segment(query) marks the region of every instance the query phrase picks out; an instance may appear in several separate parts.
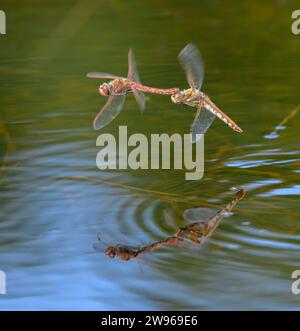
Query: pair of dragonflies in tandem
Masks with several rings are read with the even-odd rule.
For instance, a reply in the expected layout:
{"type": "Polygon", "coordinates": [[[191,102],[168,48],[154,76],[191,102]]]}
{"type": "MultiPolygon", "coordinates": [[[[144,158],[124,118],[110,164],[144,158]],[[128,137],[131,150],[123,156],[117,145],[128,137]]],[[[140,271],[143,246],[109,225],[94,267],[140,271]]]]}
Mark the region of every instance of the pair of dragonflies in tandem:
{"type": "Polygon", "coordinates": [[[197,112],[191,128],[192,138],[194,142],[198,134],[204,134],[208,129],[216,117],[220,119],[224,122],[236,132],[242,132],[242,129],[213,103],[207,95],[200,90],[202,85],[205,71],[203,61],[200,53],[195,45],[190,43],[179,53],[178,57],[179,61],[185,72],[190,88],[182,91],[178,88],[163,89],[150,87],[141,84],[136,64],[132,50],[129,50],[128,57],[128,73],[127,78],[119,77],[111,74],[99,72],[92,72],[87,74],[88,78],[108,79],[112,79],[107,83],[100,84],[99,91],[101,95],[109,97],[106,103],[94,119],[94,127],[96,130],[104,127],[112,121],[122,110],[127,93],[133,93],[142,112],[145,107],[145,96],[143,92],[166,95],[171,95],[171,100],[176,104],[182,104],[197,108],[197,112]]]}
{"type": "MultiPolygon", "coordinates": [[[[183,214],[183,218],[190,224],[184,227],[179,228],[175,234],[166,238],[166,239],[148,244],[150,245],[136,247],[122,244],[118,244],[114,246],[108,245],[104,251],[105,255],[111,258],[117,257],[121,260],[127,261],[133,259],[143,257],[145,253],[152,252],[164,246],[182,246],[185,242],[189,242],[193,244],[200,245],[205,241],[205,239],[212,235],[217,228],[224,216],[231,212],[237,203],[244,198],[246,193],[244,188],[238,188],[237,192],[228,204],[223,208],[217,212],[213,212],[213,210],[206,208],[194,208],[186,209],[183,214]]],[[[103,244],[105,245],[100,236],[98,236],[98,242],[94,244],[94,249],[101,252],[103,244]]]]}
{"type": "Polygon", "coordinates": [[[146,86],[141,84],[136,64],[132,50],[129,50],[128,57],[128,72],[127,79],[106,73],[100,72],[93,72],[86,74],[89,78],[112,79],[110,82],[101,84],[99,88],[99,93],[104,96],[109,96],[107,101],[94,120],[94,128],[97,130],[103,128],[119,115],[123,107],[125,99],[127,93],[133,93],[142,112],[145,107],[145,97],[144,92],[167,95],[171,95],[172,101],[176,104],[182,104],[197,108],[197,113],[191,127],[192,141],[195,141],[196,134],[204,134],[208,129],[216,117],[224,122],[236,132],[243,132],[241,128],[230,118],[225,114],[211,101],[209,97],[200,90],[202,85],[205,70],[201,55],[197,48],[194,44],[188,44],[178,55],[179,61],[185,72],[190,88],[182,91],[178,88],[173,88],[163,89],[146,86]]]}

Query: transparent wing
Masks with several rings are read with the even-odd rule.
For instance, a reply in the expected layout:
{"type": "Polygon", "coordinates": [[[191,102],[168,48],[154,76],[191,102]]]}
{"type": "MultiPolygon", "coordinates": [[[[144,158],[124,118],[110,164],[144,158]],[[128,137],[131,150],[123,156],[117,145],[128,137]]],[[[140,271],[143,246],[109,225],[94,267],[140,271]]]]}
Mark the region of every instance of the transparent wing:
{"type": "Polygon", "coordinates": [[[113,96],[111,95],[104,106],[95,118],[93,123],[95,131],[96,130],[98,130],[104,127],[112,121],[121,111],[123,107],[125,99],[126,96],[124,95],[113,96]]]}
{"type": "Polygon", "coordinates": [[[128,72],[127,79],[131,81],[140,83],[140,79],[139,76],[135,59],[134,54],[132,50],[133,49],[129,49],[128,56],[128,72]]]}
{"type": "MultiPolygon", "coordinates": [[[[133,82],[141,83],[140,80],[134,55],[132,50],[130,48],[128,55],[128,74],[127,79],[128,79],[133,82]]],[[[138,90],[134,89],[133,88],[133,93],[141,111],[143,112],[145,108],[145,97],[144,93],[138,90]]]]}
{"type": "Polygon", "coordinates": [[[121,78],[119,77],[108,73],[96,72],[91,72],[86,75],[88,76],[86,77],[91,78],[110,79],[121,78]]]}
{"type": "Polygon", "coordinates": [[[208,129],[211,125],[214,120],[215,120],[216,116],[205,108],[200,108],[202,109],[199,109],[196,115],[193,123],[191,127],[192,143],[198,141],[199,137],[200,134],[204,134],[208,129]]]}
{"type": "Polygon", "coordinates": [[[188,82],[191,87],[195,89],[199,89],[201,88],[205,73],[204,63],[202,59],[201,55],[199,51],[195,45],[190,43],[178,54],[178,59],[185,72],[188,82]]]}
{"type": "Polygon", "coordinates": [[[206,222],[213,216],[216,214],[216,211],[212,209],[208,208],[189,208],[191,209],[186,209],[183,213],[183,218],[188,222],[202,222],[200,221],[206,222]]]}
{"type": "Polygon", "coordinates": [[[164,210],[163,213],[164,218],[167,224],[168,223],[169,225],[174,223],[174,217],[173,213],[169,210],[164,210]]]}

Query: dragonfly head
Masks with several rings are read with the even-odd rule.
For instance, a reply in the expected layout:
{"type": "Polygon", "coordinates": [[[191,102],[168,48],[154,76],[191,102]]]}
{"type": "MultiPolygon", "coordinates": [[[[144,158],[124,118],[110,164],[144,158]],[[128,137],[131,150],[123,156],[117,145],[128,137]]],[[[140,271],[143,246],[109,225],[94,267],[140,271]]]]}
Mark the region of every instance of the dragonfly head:
{"type": "Polygon", "coordinates": [[[110,246],[106,248],[104,253],[106,254],[104,255],[111,257],[109,258],[114,258],[116,255],[116,248],[114,246],[110,246]]]}
{"type": "Polygon", "coordinates": [[[183,102],[184,93],[181,91],[178,92],[178,93],[171,95],[171,99],[173,103],[178,104],[183,102]]]}
{"type": "Polygon", "coordinates": [[[99,88],[99,92],[102,96],[106,96],[110,95],[110,87],[109,83],[104,83],[100,85],[99,88]]]}

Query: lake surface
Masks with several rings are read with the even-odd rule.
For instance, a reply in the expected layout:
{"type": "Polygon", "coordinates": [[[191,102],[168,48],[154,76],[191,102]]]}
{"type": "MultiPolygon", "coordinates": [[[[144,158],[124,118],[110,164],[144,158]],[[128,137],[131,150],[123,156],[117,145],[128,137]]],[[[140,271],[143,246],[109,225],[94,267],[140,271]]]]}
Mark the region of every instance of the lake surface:
{"type": "MultiPolygon", "coordinates": [[[[0,309],[205,309],[209,310],[274,309],[300,309],[300,297],[291,293],[291,273],[300,267],[300,146],[299,141],[300,121],[299,98],[300,37],[291,33],[291,12],[296,9],[296,1],[207,1],[88,1],[21,1],[5,1],[1,8],[7,14],[7,35],[0,35],[0,163],[0,269],[7,273],[7,294],[0,296],[0,309]],[[122,170],[100,171],[96,166],[96,140],[99,134],[92,126],[93,119],[106,100],[97,93],[98,81],[85,78],[87,71],[102,71],[126,76],[128,48],[134,49],[142,82],[150,86],[187,88],[186,78],[177,60],[177,53],[191,40],[200,48],[206,65],[206,73],[203,89],[217,105],[242,127],[244,134],[237,134],[217,119],[205,136],[205,175],[201,181],[185,181],[183,170],[122,170]],[[211,238],[202,246],[165,247],[146,255],[140,264],[135,260],[127,262],[111,259],[92,248],[98,233],[110,244],[144,245],[168,237],[186,224],[181,215],[186,208],[203,207],[218,210],[231,200],[233,186],[244,186],[248,194],[236,207],[233,214],[223,220],[211,238]],[[166,219],[166,213],[173,216],[166,219]]],[[[168,96],[148,95],[146,112],[141,116],[133,96],[129,94],[122,113],[101,132],[117,134],[119,125],[127,125],[129,133],[188,133],[195,111],[191,108],[172,104],[168,96]]]]}

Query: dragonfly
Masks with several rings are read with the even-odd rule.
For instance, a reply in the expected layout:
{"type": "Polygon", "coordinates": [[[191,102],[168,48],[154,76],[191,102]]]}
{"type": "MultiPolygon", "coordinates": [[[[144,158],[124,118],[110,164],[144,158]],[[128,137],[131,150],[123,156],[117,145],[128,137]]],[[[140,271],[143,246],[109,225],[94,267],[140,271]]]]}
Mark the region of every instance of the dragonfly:
{"type": "Polygon", "coordinates": [[[212,235],[219,225],[222,219],[231,212],[238,202],[244,198],[246,194],[245,189],[241,187],[242,188],[233,188],[238,191],[235,195],[227,205],[216,213],[211,216],[207,217],[213,211],[206,208],[194,208],[186,209],[183,214],[183,218],[188,222],[193,222],[185,227],[179,229],[175,235],[179,239],[188,241],[194,244],[202,244],[206,239],[212,235]]]}
{"type": "Polygon", "coordinates": [[[202,85],[205,73],[205,69],[201,54],[195,45],[190,43],[178,54],[178,59],[185,72],[190,88],[185,90],[181,90],[171,96],[172,101],[176,104],[183,104],[197,108],[197,112],[191,127],[192,139],[193,143],[198,140],[197,135],[205,133],[211,125],[215,118],[217,117],[224,122],[235,131],[240,133],[244,131],[228,116],[217,107],[205,93],[200,90],[202,85]]]}
{"type": "MultiPolygon", "coordinates": [[[[128,261],[132,259],[141,258],[146,253],[152,252],[164,246],[176,246],[181,247],[186,242],[198,245],[202,244],[216,230],[224,216],[231,212],[238,202],[244,198],[246,193],[244,188],[238,188],[236,194],[227,205],[216,213],[209,209],[205,208],[194,208],[186,209],[183,214],[184,220],[189,223],[187,226],[179,228],[174,235],[170,236],[163,240],[154,242],[148,245],[142,246],[131,246],[122,244],[118,244],[114,246],[110,245],[103,251],[105,255],[111,258],[117,258],[124,261],[128,261]]],[[[99,246],[95,243],[94,246],[95,250],[99,250],[99,246]]],[[[102,239],[98,235],[98,240],[101,244],[103,243],[102,239]]]]}
{"type": "Polygon", "coordinates": [[[125,99],[127,93],[133,93],[140,109],[143,113],[145,106],[145,97],[144,92],[166,95],[172,95],[179,92],[179,88],[160,89],[147,86],[141,84],[133,51],[129,48],[128,57],[128,73],[126,78],[107,73],[99,72],[92,72],[87,74],[87,78],[107,79],[111,80],[100,85],[98,90],[100,95],[108,97],[108,99],[106,103],[94,119],[93,124],[95,130],[99,130],[109,124],[112,120],[116,118],[123,108],[125,99]]]}

